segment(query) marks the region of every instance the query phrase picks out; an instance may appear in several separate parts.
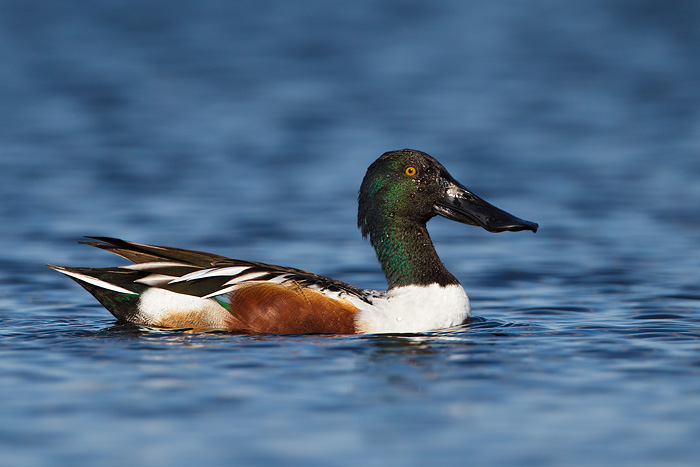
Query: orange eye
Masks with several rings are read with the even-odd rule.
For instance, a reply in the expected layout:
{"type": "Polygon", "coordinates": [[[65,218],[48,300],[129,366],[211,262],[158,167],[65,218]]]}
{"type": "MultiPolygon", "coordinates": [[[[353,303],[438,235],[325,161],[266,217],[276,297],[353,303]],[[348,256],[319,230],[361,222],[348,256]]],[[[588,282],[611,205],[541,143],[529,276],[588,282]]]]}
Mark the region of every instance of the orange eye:
{"type": "Polygon", "coordinates": [[[413,177],[417,174],[417,170],[415,167],[411,166],[410,166],[405,169],[406,176],[407,175],[413,177]]]}

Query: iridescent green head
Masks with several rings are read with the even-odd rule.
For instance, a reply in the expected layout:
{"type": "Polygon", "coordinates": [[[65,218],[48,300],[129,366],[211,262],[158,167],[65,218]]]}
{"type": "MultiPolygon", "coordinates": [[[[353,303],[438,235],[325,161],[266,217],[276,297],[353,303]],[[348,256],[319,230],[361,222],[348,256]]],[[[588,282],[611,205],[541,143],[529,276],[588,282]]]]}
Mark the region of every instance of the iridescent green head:
{"type": "Polygon", "coordinates": [[[491,205],[472,193],[454,179],[440,163],[428,154],[410,149],[404,149],[385,153],[368,168],[359,192],[358,224],[364,238],[369,236],[391,287],[406,284],[451,282],[455,279],[445,271],[449,277],[437,277],[435,270],[429,264],[436,261],[444,269],[436,255],[425,226],[428,220],[437,215],[462,223],[480,226],[492,232],[527,230],[537,231],[537,224],[520,219],[491,205]]]}

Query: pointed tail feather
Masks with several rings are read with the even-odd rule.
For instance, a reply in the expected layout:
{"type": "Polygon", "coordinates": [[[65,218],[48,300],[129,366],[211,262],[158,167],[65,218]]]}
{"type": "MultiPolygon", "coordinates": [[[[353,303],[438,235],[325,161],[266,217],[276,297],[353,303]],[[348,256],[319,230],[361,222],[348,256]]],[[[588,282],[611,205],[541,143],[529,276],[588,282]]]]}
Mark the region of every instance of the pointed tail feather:
{"type": "Polygon", "coordinates": [[[132,322],[138,322],[138,304],[140,295],[147,287],[133,281],[140,276],[138,272],[125,271],[114,268],[79,268],[65,267],[47,263],[47,266],[72,278],[98,300],[116,318],[121,321],[132,322]]]}

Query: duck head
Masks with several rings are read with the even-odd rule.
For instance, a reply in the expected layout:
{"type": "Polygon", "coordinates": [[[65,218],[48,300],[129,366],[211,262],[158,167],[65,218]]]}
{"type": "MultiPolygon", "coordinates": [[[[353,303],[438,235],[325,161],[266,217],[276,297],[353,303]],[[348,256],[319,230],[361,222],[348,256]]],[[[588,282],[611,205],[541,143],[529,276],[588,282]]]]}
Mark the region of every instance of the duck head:
{"type": "Polygon", "coordinates": [[[395,223],[409,225],[424,225],[433,217],[438,215],[457,222],[481,227],[490,232],[517,231],[526,230],[537,231],[539,224],[518,218],[490,204],[474,194],[454,179],[440,163],[428,154],[416,150],[405,149],[385,153],[368,168],[359,192],[358,225],[364,236],[371,235],[377,224],[395,223]]]}

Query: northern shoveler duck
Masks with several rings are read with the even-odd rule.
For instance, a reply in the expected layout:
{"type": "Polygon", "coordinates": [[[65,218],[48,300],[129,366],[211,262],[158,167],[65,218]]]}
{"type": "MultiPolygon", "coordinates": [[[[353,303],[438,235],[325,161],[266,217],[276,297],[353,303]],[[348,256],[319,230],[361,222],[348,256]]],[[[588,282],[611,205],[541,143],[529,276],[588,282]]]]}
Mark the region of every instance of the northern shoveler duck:
{"type": "Polygon", "coordinates": [[[536,232],[539,225],[518,218],[493,206],[472,193],[454,179],[438,161],[423,152],[405,149],[382,154],[368,169],[359,191],[358,225],[364,238],[368,236],[387,279],[388,291],[378,291],[361,289],[336,280],[298,269],[228,258],[208,253],[161,246],[141,244],[105,237],[88,237],[95,241],[80,242],[112,252],[134,262],[126,266],[99,268],[49,266],[76,280],[120,321],[147,326],[199,330],[221,330],[250,333],[298,334],[307,333],[399,333],[437,330],[464,323],[470,317],[470,304],[464,289],[439,259],[426,228],[427,221],[437,215],[462,223],[479,226],[491,232],[530,230],[536,232]]]}

